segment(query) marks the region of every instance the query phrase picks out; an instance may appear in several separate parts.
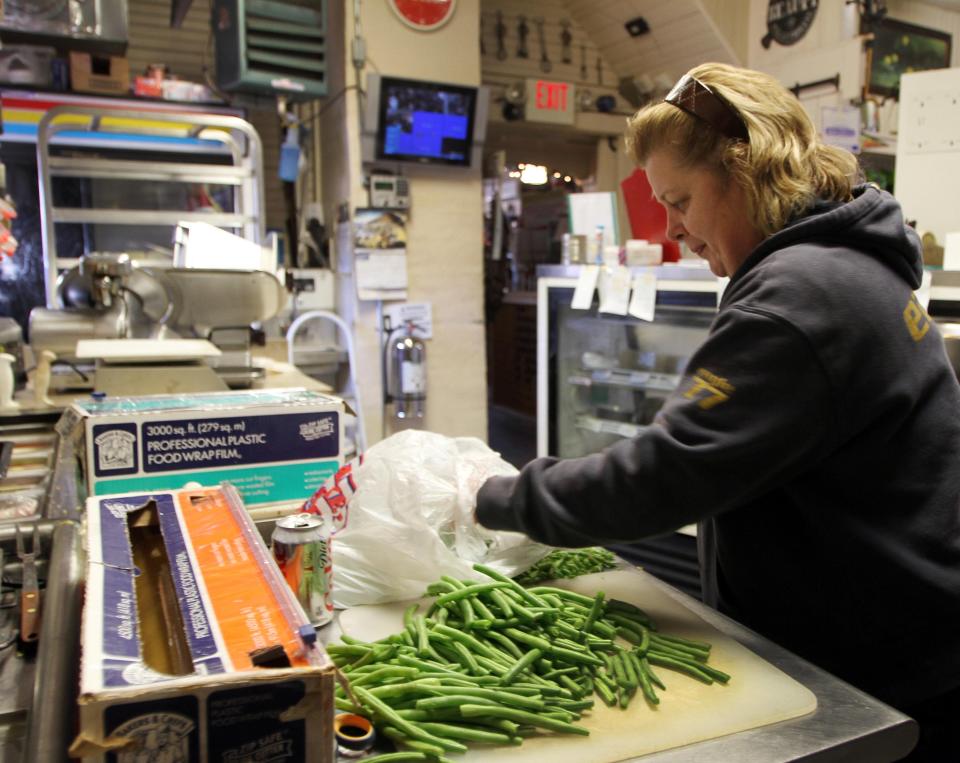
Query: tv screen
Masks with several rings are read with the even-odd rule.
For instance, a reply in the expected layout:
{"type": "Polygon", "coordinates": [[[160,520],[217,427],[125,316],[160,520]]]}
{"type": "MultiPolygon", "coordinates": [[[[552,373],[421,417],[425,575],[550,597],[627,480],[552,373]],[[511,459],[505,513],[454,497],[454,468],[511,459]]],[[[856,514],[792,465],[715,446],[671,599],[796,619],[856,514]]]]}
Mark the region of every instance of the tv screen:
{"type": "Polygon", "coordinates": [[[380,84],[378,127],[376,138],[376,158],[382,160],[407,161],[465,166],[470,165],[477,101],[477,88],[411,80],[383,77],[380,84]]]}

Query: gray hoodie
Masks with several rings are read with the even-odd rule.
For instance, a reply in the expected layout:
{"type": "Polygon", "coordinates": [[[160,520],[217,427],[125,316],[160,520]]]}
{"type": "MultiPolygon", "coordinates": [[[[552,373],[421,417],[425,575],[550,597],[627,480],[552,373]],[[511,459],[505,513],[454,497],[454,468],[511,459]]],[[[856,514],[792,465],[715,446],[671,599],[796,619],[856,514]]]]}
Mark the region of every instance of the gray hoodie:
{"type": "Polygon", "coordinates": [[[923,273],[918,236],[904,224],[898,202],[875,187],[860,186],[849,204],[821,203],[760,245],[731,279],[707,340],[692,358],[681,383],[647,431],[595,455],[567,460],[544,458],[529,463],[517,477],[490,479],[477,495],[477,519],[487,527],[522,531],[538,541],[561,546],[630,542],[699,521],[716,557],[700,560],[707,570],[705,597],[739,621],[884,700],[903,706],[960,685],[960,388],[947,359],[939,331],[913,296],[923,273]]]}

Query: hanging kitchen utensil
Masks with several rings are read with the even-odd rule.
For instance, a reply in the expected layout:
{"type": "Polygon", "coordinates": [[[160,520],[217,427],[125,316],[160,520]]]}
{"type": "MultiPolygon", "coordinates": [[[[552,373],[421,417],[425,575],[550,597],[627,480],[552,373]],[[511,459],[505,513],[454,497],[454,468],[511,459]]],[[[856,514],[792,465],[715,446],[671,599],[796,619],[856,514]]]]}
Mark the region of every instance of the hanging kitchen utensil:
{"type": "Polygon", "coordinates": [[[523,14],[518,17],[518,25],[517,29],[518,39],[517,58],[529,58],[527,44],[527,39],[529,31],[526,18],[523,14]]]}
{"type": "Polygon", "coordinates": [[[495,29],[497,40],[497,51],[496,56],[498,60],[505,60],[508,54],[505,46],[506,26],[503,20],[502,11],[498,10],[497,13],[497,21],[495,29]]]}
{"type": "Polygon", "coordinates": [[[562,19],[560,23],[562,27],[561,37],[562,51],[561,59],[564,64],[568,64],[572,63],[572,34],[570,30],[571,22],[567,19],[562,19]]]}
{"type": "Polygon", "coordinates": [[[480,51],[482,56],[486,55],[486,52],[484,38],[484,30],[483,17],[481,13],[480,20],[480,28],[479,33],[480,47],[480,51]]]}
{"type": "Polygon", "coordinates": [[[580,74],[581,80],[586,81],[588,74],[586,59],[586,45],[581,43],[581,57],[580,74]]]}
{"type": "Polygon", "coordinates": [[[603,66],[602,57],[598,55],[596,63],[597,77],[597,84],[603,86],[603,66]]]}
{"type": "Polygon", "coordinates": [[[544,26],[544,17],[537,17],[533,19],[537,26],[540,49],[540,70],[545,73],[549,73],[552,69],[552,64],[548,56],[545,39],[544,26]]]}

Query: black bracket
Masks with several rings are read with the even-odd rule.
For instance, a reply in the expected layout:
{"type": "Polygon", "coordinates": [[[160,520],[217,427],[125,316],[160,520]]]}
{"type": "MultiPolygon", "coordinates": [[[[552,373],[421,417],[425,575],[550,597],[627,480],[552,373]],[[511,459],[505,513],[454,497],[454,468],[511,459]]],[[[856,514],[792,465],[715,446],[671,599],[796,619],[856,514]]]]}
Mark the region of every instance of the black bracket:
{"type": "Polygon", "coordinates": [[[798,99],[800,92],[806,90],[831,85],[838,90],[840,86],[840,74],[838,73],[832,77],[820,80],[802,84],[798,83],[789,89],[798,99]]]}

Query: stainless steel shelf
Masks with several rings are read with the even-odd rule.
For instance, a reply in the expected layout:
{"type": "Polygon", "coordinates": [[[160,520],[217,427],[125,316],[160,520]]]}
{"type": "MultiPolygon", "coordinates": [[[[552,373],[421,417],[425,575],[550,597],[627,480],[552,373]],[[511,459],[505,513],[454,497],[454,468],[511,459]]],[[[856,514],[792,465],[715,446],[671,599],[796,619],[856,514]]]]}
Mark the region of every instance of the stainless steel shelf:
{"type": "Polygon", "coordinates": [[[241,185],[244,181],[253,178],[253,168],[240,166],[208,164],[181,164],[119,160],[95,158],[51,157],[48,162],[49,173],[54,177],[126,179],[176,182],[209,183],[224,185],[241,185]]]}
{"type": "Polygon", "coordinates": [[[578,429],[598,433],[612,434],[626,438],[635,437],[649,427],[644,425],[601,418],[584,414],[576,417],[576,425],[578,429]]]}
{"type": "Polygon", "coordinates": [[[84,223],[122,225],[176,225],[180,222],[206,222],[212,225],[224,227],[241,228],[257,219],[250,215],[227,213],[184,212],[173,210],[141,210],[52,207],[49,211],[53,223],[84,223]]]}

